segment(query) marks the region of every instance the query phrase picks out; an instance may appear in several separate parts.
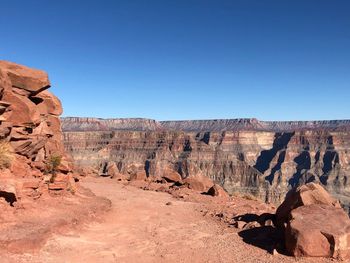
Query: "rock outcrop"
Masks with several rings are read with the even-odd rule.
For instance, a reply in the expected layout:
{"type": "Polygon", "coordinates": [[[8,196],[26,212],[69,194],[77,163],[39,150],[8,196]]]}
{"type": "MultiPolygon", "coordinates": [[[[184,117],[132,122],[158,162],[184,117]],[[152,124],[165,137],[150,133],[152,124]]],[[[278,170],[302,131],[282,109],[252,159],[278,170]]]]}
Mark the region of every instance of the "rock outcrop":
{"type": "Polygon", "coordinates": [[[317,257],[330,257],[343,260],[350,260],[350,220],[348,216],[340,206],[338,202],[331,197],[321,186],[313,183],[309,183],[289,192],[286,199],[277,210],[276,216],[279,227],[285,230],[285,243],[287,251],[292,255],[298,257],[304,256],[317,257]]]}
{"type": "MultiPolygon", "coordinates": [[[[1,147],[0,157],[1,161],[0,182],[1,196],[8,200],[11,193],[16,201],[28,198],[37,199],[42,194],[49,191],[64,190],[69,187],[74,188],[74,181],[72,177],[72,165],[65,153],[59,116],[62,112],[60,100],[47,90],[50,86],[48,76],[44,71],[28,68],[28,67],[5,61],[0,61],[0,131],[1,147]],[[56,156],[55,170],[47,171],[53,157],[56,156]],[[57,173],[57,181],[50,177],[49,172],[57,173]],[[45,180],[51,180],[50,184],[45,183],[45,180]]],[[[13,205],[12,201],[8,203],[13,205]]]]}

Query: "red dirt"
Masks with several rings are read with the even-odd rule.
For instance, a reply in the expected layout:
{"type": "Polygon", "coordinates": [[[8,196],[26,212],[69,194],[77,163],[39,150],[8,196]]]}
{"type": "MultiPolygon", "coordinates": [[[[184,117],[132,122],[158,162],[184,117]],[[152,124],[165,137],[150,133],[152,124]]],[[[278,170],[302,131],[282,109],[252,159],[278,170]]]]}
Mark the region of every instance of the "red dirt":
{"type": "MultiPolygon", "coordinates": [[[[169,194],[143,190],[106,178],[87,178],[82,184],[92,190],[96,195],[106,197],[112,201],[112,209],[101,217],[102,220],[86,223],[81,230],[76,228],[62,234],[54,234],[43,246],[38,252],[27,254],[2,254],[2,262],[113,262],[297,262],[335,262],[327,259],[297,259],[279,254],[273,256],[265,250],[245,243],[238,234],[238,230],[230,227],[226,224],[209,215],[213,213],[214,204],[206,205],[200,201],[201,197],[197,196],[198,200],[186,201],[175,198],[169,194]]],[[[244,205],[239,207],[250,206],[248,200],[244,205]]],[[[202,196],[205,200],[214,197],[202,196]]],[[[216,208],[224,206],[220,204],[216,208]]]]}

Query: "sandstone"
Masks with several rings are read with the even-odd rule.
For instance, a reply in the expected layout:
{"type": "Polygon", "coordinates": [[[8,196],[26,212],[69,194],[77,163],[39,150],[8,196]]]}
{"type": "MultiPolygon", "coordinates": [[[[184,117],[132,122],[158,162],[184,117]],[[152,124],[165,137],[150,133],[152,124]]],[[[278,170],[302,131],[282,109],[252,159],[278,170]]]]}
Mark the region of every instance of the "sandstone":
{"type": "Polygon", "coordinates": [[[168,182],[174,182],[172,183],[180,182],[181,184],[182,180],[181,175],[175,171],[174,171],[170,169],[166,169],[165,168],[164,173],[161,177],[165,179],[168,182]]]}
{"type": "Polygon", "coordinates": [[[130,175],[130,180],[132,181],[136,180],[140,181],[144,181],[147,180],[147,176],[145,172],[143,171],[139,171],[130,175]]]}
{"type": "Polygon", "coordinates": [[[194,176],[185,178],[183,181],[189,188],[195,191],[202,192],[207,192],[214,184],[212,180],[211,180],[207,177],[200,175],[196,175],[194,176]]]}
{"type": "Polygon", "coordinates": [[[332,257],[337,259],[346,260],[350,260],[350,220],[346,213],[340,208],[325,204],[310,204],[312,205],[302,206],[295,209],[291,212],[291,217],[288,223],[285,234],[286,242],[286,247],[289,253],[297,257],[303,256],[318,257],[332,257]]]}
{"type": "MultiPolygon", "coordinates": [[[[2,179],[6,176],[14,180],[17,188],[12,191],[15,196],[19,196],[21,202],[26,202],[25,197],[38,198],[43,191],[47,191],[38,183],[43,179],[49,181],[52,175],[44,175],[47,169],[46,165],[53,153],[62,156],[62,161],[59,166],[59,171],[67,174],[72,170],[72,166],[67,157],[63,146],[59,115],[62,111],[61,103],[55,96],[46,90],[50,85],[47,74],[42,71],[28,68],[28,67],[5,61],[0,61],[0,93],[1,97],[0,106],[0,136],[4,141],[9,142],[11,150],[7,150],[9,155],[13,156],[9,164],[9,170],[0,172],[2,179]],[[22,196],[21,192],[26,192],[22,196]]],[[[64,187],[61,185],[50,185],[49,189],[59,188],[64,187]]],[[[71,179],[67,178],[61,181],[67,182],[71,179]]]]}
{"type": "Polygon", "coordinates": [[[58,171],[59,171],[63,173],[67,173],[72,171],[71,165],[72,165],[71,163],[66,160],[63,159],[60,163],[60,165],[58,167],[58,171]]]}
{"type": "Polygon", "coordinates": [[[17,196],[18,196],[16,184],[15,180],[11,179],[12,180],[6,179],[1,179],[0,182],[0,198],[3,198],[6,202],[12,206],[13,206],[16,201],[17,203],[17,196]]]}
{"type": "Polygon", "coordinates": [[[43,71],[34,69],[6,61],[0,61],[0,68],[7,73],[10,79],[13,86],[22,89],[29,91],[35,94],[41,91],[50,87],[50,83],[47,74],[43,71]]]}
{"type": "Polygon", "coordinates": [[[52,183],[49,183],[48,188],[50,190],[62,190],[66,189],[68,185],[67,182],[56,182],[52,183]]]}
{"type": "Polygon", "coordinates": [[[290,213],[292,210],[297,208],[301,206],[306,206],[314,204],[322,204],[335,207],[340,208],[339,202],[330,196],[329,194],[321,185],[313,183],[310,183],[291,190],[287,195],[285,200],[278,208],[276,212],[277,221],[280,226],[287,221],[290,213]]]}
{"type": "Polygon", "coordinates": [[[35,181],[33,180],[31,181],[27,181],[23,182],[23,186],[21,187],[26,188],[35,189],[39,188],[40,182],[41,181],[35,180],[35,181]]]}
{"type": "Polygon", "coordinates": [[[3,99],[10,103],[10,105],[7,110],[4,114],[7,122],[11,122],[13,125],[18,126],[35,125],[40,123],[40,113],[36,109],[36,105],[27,97],[22,96],[15,94],[10,90],[5,90],[3,95],[3,99]]]}
{"type": "Polygon", "coordinates": [[[59,173],[55,174],[54,178],[54,182],[69,182],[70,176],[67,174],[62,173],[59,173]]]}
{"type": "Polygon", "coordinates": [[[38,94],[34,97],[31,97],[37,99],[38,102],[41,102],[38,104],[39,108],[38,109],[41,114],[49,114],[57,116],[61,115],[63,110],[62,111],[62,106],[60,100],[46,89],[38,94]]]}
{"type": "Polygon", "coordinates": [[[207,194],[215,197],[225,198],[229,198],[229,196],[227,192],[220,186],[216,184],[215,184],[208,190],[207,194]]]}
{"type": "Polygon", "coordinates": [[[27,177],[31,174],[32,168],[24,161],[22,156],[18,156],[12,163],[11,167],[10,168],[11,172],[16,176],[23,177],[27,177]]]}
{"type": "Polygon", "coordinates": [[[114,177],[118,177],[119,175],[119,171],[115,162],[108,162],[106,169],[107,174],[112,178],[114,177]]]}

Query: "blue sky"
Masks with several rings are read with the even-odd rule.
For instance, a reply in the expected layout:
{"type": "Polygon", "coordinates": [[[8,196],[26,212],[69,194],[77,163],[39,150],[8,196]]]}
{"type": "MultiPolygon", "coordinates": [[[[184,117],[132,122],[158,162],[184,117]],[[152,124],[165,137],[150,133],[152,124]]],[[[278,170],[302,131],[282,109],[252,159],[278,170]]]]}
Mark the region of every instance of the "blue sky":
{"type": "Polygon", "coordinates": [[[1,15],[0,58],[46,70],[49,74],[52,84],[52,91],[62,100],[65,116],[126,117],[144,117],[162,120],[254,117],[265,120],[350,119],[350,1],[310,0],[234,0],[228,1],[210,0],[147,0],[51,1],[33,0],[29,1],[1,0],[1,15]]]}

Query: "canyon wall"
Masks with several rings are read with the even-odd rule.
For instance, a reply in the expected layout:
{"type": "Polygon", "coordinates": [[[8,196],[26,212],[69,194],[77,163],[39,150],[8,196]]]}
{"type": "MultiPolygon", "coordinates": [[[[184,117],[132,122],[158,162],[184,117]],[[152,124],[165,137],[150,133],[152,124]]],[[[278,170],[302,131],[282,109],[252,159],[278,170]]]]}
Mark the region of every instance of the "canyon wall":
{"type": "Polygon", "coordinates": [[[200,175],[207,176],[224,187],[231,194],[236,192],[253,194],[267,202],[280,203],[289,189],[298,185],[313,181],[319,182],[346,205],[350,203],[350,128],[350,120],[332,121],[286,122],[264,122],[254,119],[219,120],[197,121],[178,121],[160,122],[144,119],[112,119],[108,120],[89,118],[63,118],[62,125],[64,131],[65,147],[72,155],[77,163],[83,166],[94,166],[102,174],[108,173],[108,167],[112,161],[120,173],[127,174],[132,170],[145,171],[148,176],[157,176],[168,169],[178,172],[183,178],[200,175]]]}

